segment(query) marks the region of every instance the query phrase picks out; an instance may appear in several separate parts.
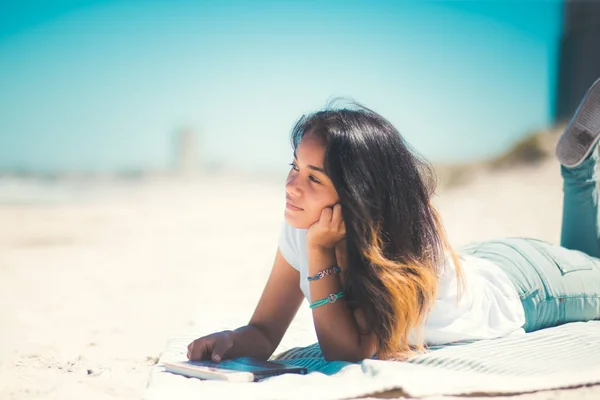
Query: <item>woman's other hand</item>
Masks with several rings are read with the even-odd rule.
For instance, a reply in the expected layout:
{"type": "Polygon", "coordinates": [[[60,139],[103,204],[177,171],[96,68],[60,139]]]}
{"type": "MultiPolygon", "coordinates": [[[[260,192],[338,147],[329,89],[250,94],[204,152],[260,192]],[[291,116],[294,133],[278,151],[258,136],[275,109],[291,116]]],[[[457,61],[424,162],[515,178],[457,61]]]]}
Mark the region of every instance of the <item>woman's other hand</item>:
{"type": "Polygon", "coordinates": [[[317,247],[325,249],[332,249],[344,238],[346,233],[342,213],[342,208],[339,203],[331,207],[327,207],[322,210],[319,220],[310,227],[307,233],[307,241],[309,247],[317,247]]]}
{"type": "Polygon", "coordinates": [[[212,359],[212,361],[219,362],[227,357],[227,353],[233,346],[237,332],[228,330],[211,334],[197,339],[188,345],[188,349],[187,356],[189,360],[205,360],[212,359]]]}

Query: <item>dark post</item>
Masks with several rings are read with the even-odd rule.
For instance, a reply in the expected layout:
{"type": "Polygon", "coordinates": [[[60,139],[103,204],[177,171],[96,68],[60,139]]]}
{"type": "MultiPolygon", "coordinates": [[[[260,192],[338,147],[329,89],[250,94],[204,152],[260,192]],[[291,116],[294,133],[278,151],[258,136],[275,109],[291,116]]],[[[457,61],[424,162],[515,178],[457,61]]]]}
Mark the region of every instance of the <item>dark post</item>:
{"type": "Polygon", "coordinates": [[[555,110],[555,122],[559,123],[568,120],[572,115],[586,91],[596,79],[600,78],[600,1],[594,0],[565,0],[562,33],[560,42],[558,75],[555,110]]]}

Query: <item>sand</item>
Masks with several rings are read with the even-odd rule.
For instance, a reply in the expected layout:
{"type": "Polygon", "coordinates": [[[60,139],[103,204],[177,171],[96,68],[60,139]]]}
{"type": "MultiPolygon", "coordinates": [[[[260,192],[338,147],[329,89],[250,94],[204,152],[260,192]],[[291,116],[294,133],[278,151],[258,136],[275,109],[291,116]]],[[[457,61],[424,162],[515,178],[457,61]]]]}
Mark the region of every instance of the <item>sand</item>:
{"type": "MultiPolygon", "coordinates": [[[[187,181],[159,179],[113,182],[109,180],[78,183],[31,182],[15,179],[0,179],[0,197],[24,204],[3,204],[0,209],[0,399],[129,399],[142,397],[151,366],[155,363],[168,337],[187,328],[198,309],[208,307],[249,317],[268,275],[276,248],[284,202],[283,180],[252,180],[239,176],[209,176],[187,181]]],[[[443,217],[452,242],[456,245],[503,236],[530,236],[558,243],[562,201],[561,181],[558,164],[549,159],[540,165],[493,172],[480,171],[469,184],[441,192],[435,201],[443,217]]],[[[531,395],[537,398],[599,398],[600,391],[597,387],[572,391],[548,392],[531,395]]]]}

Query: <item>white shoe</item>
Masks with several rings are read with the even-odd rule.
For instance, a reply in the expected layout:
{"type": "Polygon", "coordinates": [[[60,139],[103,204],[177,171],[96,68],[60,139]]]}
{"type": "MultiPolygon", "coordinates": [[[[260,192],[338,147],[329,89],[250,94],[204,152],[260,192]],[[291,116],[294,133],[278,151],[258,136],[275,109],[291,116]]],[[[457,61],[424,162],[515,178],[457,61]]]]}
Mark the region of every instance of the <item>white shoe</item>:
{"type": "Polygon", "coordinates": [[[567,167],[576,167],[589,157],[600,137],[600,78],[593,83],[584,96],[574,115],[559,139],[556,148],[556,155],[560,163],[567,167]]]}

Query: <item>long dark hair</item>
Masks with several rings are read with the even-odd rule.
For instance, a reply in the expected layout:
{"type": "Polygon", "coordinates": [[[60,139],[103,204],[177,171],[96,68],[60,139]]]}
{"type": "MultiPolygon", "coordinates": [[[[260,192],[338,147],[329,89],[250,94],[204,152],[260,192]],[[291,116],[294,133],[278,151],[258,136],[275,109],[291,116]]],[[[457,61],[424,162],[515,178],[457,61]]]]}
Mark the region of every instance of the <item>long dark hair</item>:
{"type": "Polygon", "coordinates": [[[430,202],[437,183],[433,167],[412,150],[392,124],[374,111],[353,102],[349,108],[335,108],[332,102],[326,109],[300,118],[291,132],[292,145],[295,151],[304,134],[314,134],[323,139],[326,147],[324,168],[339,195],[346,229],[347,268],[344,278],[344,288],[350,307],[363,310],[371,331],[378,337],[378,357],[385,359],[403,359],[413,352],[424,349],[422,333],[417,328],[434,304],[439,273],[446,260],[445,251],[451,252],[459,274],[458,261],[448,242],[438,214],[430,202]]]}

